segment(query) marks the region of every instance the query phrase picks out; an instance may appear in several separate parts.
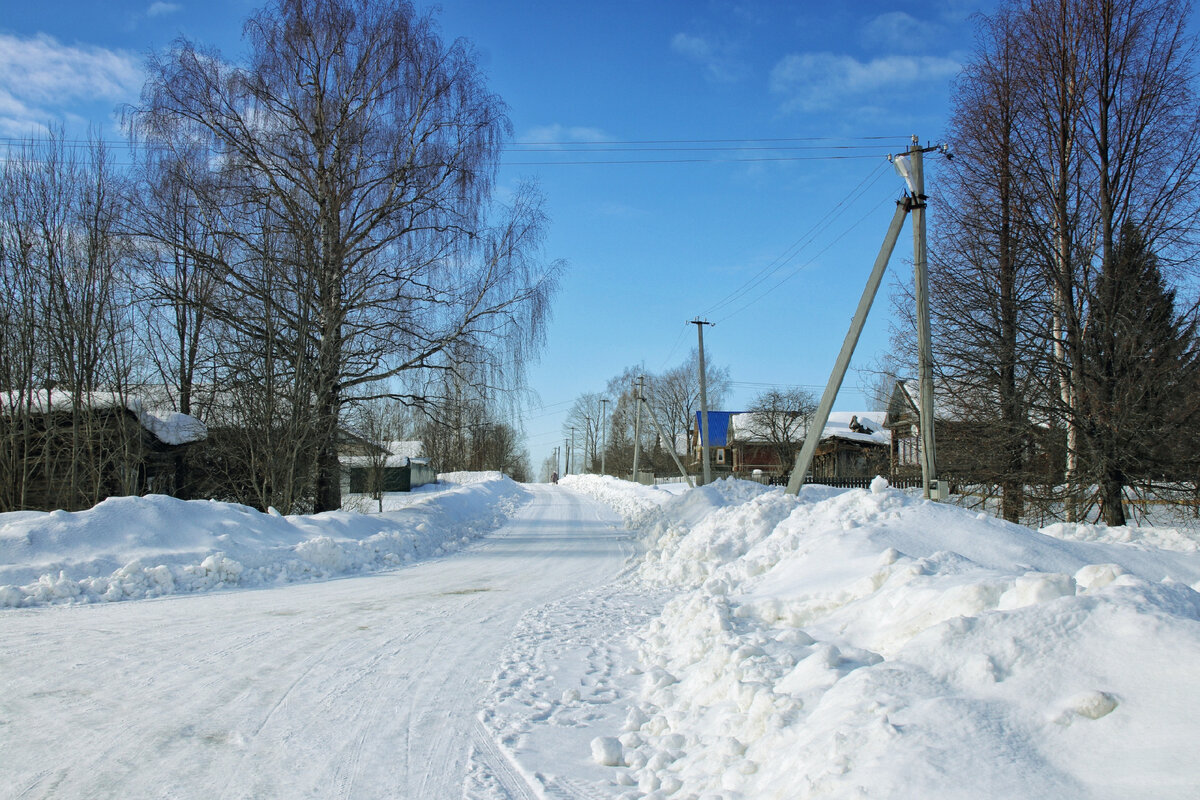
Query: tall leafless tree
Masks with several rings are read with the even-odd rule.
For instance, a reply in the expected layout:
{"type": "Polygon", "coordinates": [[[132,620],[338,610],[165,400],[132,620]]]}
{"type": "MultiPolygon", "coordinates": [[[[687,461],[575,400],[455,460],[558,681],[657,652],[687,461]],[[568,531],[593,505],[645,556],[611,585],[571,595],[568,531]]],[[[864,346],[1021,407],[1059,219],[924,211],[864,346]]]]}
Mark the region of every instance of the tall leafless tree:
{"type": "Polygon", "coordinates": [[[135,129],[150,146],[181,149],[199,140],[213,152],[210,173],[184,176],[227,249],[210,266],[229,290],[222,320],[248,337],[262,334],[237,311],[237,304],[262,293],[251,264],[285,252],[295,284],[281,287],[281,307],[312,326],[285,325],[275,343],[309,368],[317,447],[312,481],[315,510],[335,508],[340,504],[336,436],[342,406],[350,395],[402,395],[395,380],[415,370],[459,370],[464,360],[491,370],[494,380],[510,379],[541,339],[558,268],[538,259],[545,222],[536,191],[519,189],[497,219],[490,201],[501,142],[509,129],[502,102],[486,88],[472,52],[464,42],[442,43],[431,17],[420,15],[405,0],[276,0],[247,20],[247,62],[236,66],[185,39],[167,55],[151,57],[143,104],[134,116],[135,129]],[[274,219],[272,253],[265,252],[261,219],[274,219]]]}
{"type": "Polygon", "coordinates": [[[0,490],[0,507],[84,508],[111,494],[137,491],[142,457],[133,428],[122,423],[136,364],[131,315],[131,243],[122,233],[127,212],[122,176],[114,169],[107,148],[95,141],[81,148],[69,146],[58,132],[17,149],[0,172],[0,260],[4,329],[0,350],[0,402],[4,407],[3,473],[6,480],[0,490]]]}
{"type": "MultiPolygon", "coordinates": [[[[1023,170],[1018,140],[1025,122],[1021,62],[1023,45],[1011,11],[1002,11],[982,24],[979,49],[957,82],[950,140],[954,160],[939,161],[934,194],[938,214],[930,273],[935,359],[943,406],[953,404],[952,414],[988,440],[988,459],[969,458],[973,481],[1000,490],[1002,516],[1014,522],[1022,517],[1031,472],[1030,412],[1047,371],[1044,349],[1045,305],[1040,301],[1044,284],[1036,263],[1027,206],[1030,189],[1023,170]]],[[[940,460],[947,471],[966,466],[963,454],[946,447],[940,460]]]]}
{"type": "Polygon", "coordinates": [[[782,469],[789,470],[806,437],[812,435],[820,436],[822,432],[809,430],[817,405],[816,399],[812,394],[802,389],[794,387],[785,389],[770,389],[759,394],[748,407],[749,424],[745,430],[735,430],[735,436],[742,441],[766,442],[774,451],[782,469]]]}

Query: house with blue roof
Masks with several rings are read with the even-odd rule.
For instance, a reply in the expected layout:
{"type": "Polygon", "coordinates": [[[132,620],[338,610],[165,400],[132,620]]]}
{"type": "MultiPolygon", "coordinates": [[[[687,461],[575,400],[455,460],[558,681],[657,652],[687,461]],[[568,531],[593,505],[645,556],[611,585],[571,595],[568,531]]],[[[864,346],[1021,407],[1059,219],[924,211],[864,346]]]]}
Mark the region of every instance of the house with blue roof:
{"type": "MultiPolygon", "coordinates": [[[[708,411],[708,424],[710,459],[710,464],[713,469],[731,471],[733,467],[733,454],[731,437],[732,417],[743,412],[719,411],[708,411]]],[[[703,451],[702,442],[701,411],[696,411],[695,416],[695,424],[692,434],[691,452],[694,464],[701,464],[703,451]]]]}

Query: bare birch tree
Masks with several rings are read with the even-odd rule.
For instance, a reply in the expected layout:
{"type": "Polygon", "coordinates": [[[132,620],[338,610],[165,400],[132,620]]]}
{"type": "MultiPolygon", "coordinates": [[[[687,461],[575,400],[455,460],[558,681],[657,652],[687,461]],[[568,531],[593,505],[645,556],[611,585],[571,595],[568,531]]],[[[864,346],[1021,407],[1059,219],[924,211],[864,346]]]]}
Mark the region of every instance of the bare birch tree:
{"type": "MultiPolygon", "coordinates": [[[[558,270],[538,258],[545,222],[536,192],[522,188],[494,222],[490,202],[500,145],[509,128],[502,102],[487,89],[470,48],[463,42],[442,43],[431,17],[420,15],[404,0],[276,0],[247,20],[249,57],[238,66],[184,39],[167,55],[151,57],[142,106],[134,116],[136,131],[152,146],[179,149],[199,140],[214,153],[210,175],[184,175],[228,248],[211,266],[237,297],[261,295],[247,265],[264,257],[260,226],[246,224],[270,211],[297,279],[282,307],[313,322],[309,329],[285,328],[276,344],[302,354],[309,368],[317,438],[312,481],[315,510],[335,509],[340,503],[336,435],[341,409],[349,394],[397,395],[395,380],[414,370],[459,369],[464,357],[480,369],[490,368],[498,380],[512,377],[541,338],[558,270]]],[[[250,337],[257,332],[231,309],[224,320],[250,337]]]]}

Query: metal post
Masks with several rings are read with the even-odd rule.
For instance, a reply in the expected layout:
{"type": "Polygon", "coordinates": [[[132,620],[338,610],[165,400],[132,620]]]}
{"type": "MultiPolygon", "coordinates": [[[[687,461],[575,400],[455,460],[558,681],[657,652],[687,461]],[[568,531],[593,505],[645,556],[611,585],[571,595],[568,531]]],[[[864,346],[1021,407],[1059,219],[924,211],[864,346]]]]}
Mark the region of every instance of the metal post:
{"type": "Polygon", "coordinates": [[[644,376],[639,376],[638,381],[638,387],[636,390],[635,405],[636,409],[635,414],[635,436],[632,480],[638,482],[638,476],[640,449],[640,429],[641,407],[642,390],[644,383],[644,376]]]}
{"type": "Polygon", "coordinates": [[[690,321],[697,326],[698,334],[698,358],[701,410],[701,434],[703,486],[711,483],[710,445],[708,416],[708,409],[706,389],[706,371],[702,331],[704,326],[712,324],[698,318],[690,321]]]}
{"type": "Polygon", "coordinates": [[[923,180],[923,151],[915,140],[908,153],[911,167],[914,256],[914,286],[917,316],[919,400],[919,422],[922,440],[921,459],[924,498],[929,499],[937,476],[933,406],[933,393],[932,358],[926,246],[926,199],[923,180]]]}
{"type": "Polygon", "coordinates": [[[787,494],[796,495],[804,483],[806,475],[856,346],[900,233],[909,206],[908,202],[897,203],[897,208],[859,303],[855,314],[813,419],[808,428],[802,448],[796,459],[786,490],[787,494]]]}
{"type": "Polygon", "coordinates": [[[607,474],[606,469],[606,412],[607,398],[601,398],[602,411],[601,430],[602,435],[601,454],[601,474],[607,474]]]}

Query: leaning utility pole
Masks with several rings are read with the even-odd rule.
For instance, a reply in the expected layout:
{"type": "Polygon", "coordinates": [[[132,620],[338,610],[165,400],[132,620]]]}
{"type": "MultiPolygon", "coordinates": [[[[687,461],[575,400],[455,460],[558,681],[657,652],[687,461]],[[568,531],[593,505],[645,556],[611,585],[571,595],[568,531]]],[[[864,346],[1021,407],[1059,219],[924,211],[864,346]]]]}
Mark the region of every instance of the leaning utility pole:
{"type": "Polygon", "coordinates": [[[897,208],[824,392],[794,465],[786,491],[795,496],[803,485],[813,457],[890,258],[900,234],[904,219],[910,211],[914,216],[914,262],[916,298],[917,302],[920,393],[919,421],[922,437],[922,471],[925,497],[929,499],[936,477],[936,461],[934,457],[932,362],[930,342],[927,280],[925,207],[927,198],[924,194],[923,175],[923,152],[938,150],[946,152],[945,144],[939,148],[920,148],[916,136],[905,155],[894,158],[895,169],[907,182],[910,194],[897,204],[897,208]]]}
{"type": "Polygon", "coordinates": [[[641,402],[644,383],[644,376],[639,376],[638,381],[638,388],[636,389],[635,404],[636,408],[635,415],[635,436],[632,480],[637,483],[639,479],[638,474],[640,450],[640,431],[641,409],[641,402]]]}
{"type": "Polygon", "coordinates": [[[606,406],[608,401],[607,397],[600,400],[602,407],[601,430],[602,437],[601,452],[601,475],[606,474],[606,406]]]}
{"type": "Polygon", "coordinates": [[[701,432],[703,479],[702,486],[711,483],[711,468],[710,463],[708,411],[706,388],[706,372],[703,339],[703,327],[712,323],[696,318],[689,323],[696,324],[698,333],[698,358],[701,408],[701,432]]]}
{"type": "MultiPolygon", "coordinates": [[[[693,482],[679,458],[674,442],[672,442],[668,449],[673,460],[690,489],[694,487],[693,482]]],[[[666,444],[666,436],[655,412],[653,407],[643,399],[650,417],[655,426],[658,436],[666,444]]]]}

